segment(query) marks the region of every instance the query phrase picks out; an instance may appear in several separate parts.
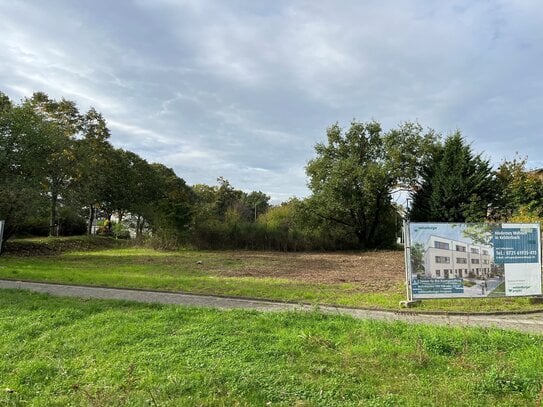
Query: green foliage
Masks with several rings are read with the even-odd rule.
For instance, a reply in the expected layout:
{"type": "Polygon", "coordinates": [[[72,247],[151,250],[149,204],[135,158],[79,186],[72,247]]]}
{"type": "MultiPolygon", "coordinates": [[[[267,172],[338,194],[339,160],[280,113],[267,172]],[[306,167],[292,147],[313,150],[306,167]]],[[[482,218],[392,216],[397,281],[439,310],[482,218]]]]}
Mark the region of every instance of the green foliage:
{"type": "Polygon", "coordinates": [[[113,224],[112,228],[112,232],[113,236],[117,239],[128,239],[130,238],[130,234],[128,229],[124,226],[122,222],[118,222],[113,224]]]}
{"type": "Polygon", "coordinates": [[[543,217],[540,211],[534,212],[536,211],[531,210],[524,206],[520,206],[522,207],[517,208],[514,215],[507,220],[514,223],[539,223],[542,230],[543,230],[543,217]]]}
{"type": "Polygon", "coordinates": [[[496,195],[496,185],[491,168],[488,161],[482,159],[480,155],[474,155],[470,146],[466,144],[459,132],[448,137],[442,146],[438,147],[423,169],[421,184],[411,195],[413,203],[410,213],[410,220],[417,221],[451,222],[482,221],[486,218],[494,203],[496,195]]]}
{"type": "Polygon", "coordinates": [[[235,205],[226,211],[223,221],[217,217],[203,218],[201,213],[197,214],[190,236],[190,244],[200,249],[237,249],[294,251],[315,250],[329,250],[352,249],[357,248],[357,243],[354,235],[332,223],[324,222],[307,209],[307,202],[294,199],[277,206],[272,206],[264,213],[259,216],[256,222],[246,220],[235,205]]]}
{"type": "Polygon", "coordinates": [[[258,223],[263,228],[267,249],[290,251],[302,250],[311,248],[307,238],[303,233],[301,229],[297,224],[297,201],[290,201],[279,206],[275,206],[271,208],[265,213],[258,217],[258,223]]]}
{"type": "Polygon", "coordinates": [[[110,134],[105,119],[93,108],[81,115],[75,103],[64,99],[52,100],[44,93],[38,91],[18,105],[14,105],[4,94],[0,93],[0,188],[3,192],[0,197],[0,218],[6,220],[5,240],[16,233],[22,234],[30,232],[41,234],[48,231],[50,235],[83,233],[83,216],[87,218],[87,233],[91,233],[92,224],[99,213],[109,220],[115,212],[120,221],[127,212],[137,218],[136,227],[139,236],[145,228],[151,233],[179,242],[189,227],[192,214],[192,195],[188,186],[173,171],[159,164],[149,164],[135,153],[113,148],[108,141],[110,134]],[[45,217],[49,218],[48,225],[42,225],[45,217]]]}
{"type": "MultiPolygon", "coordinates": [[[[153,173],[156,182],[154,186],[148,185],[148,188],[154,188],[156,194],[150,202],[147,208],[142,212],[149,224],[151,229],[154,233],[166,238],[172,239],[176,239],[180,242],[185,233],[187,233],[192,217],[192,206],[194,199],[192,191],[186,184],[184,180],[176,176],[175,172],[161,164],[153,164],[149,167],[153,173]]],[[[138,213],[136,209],[130,212],[138,213]]],[[[151,180],[147,179],[144,181],[147,183],[151,180]]]]}
{"type": "Polygon", "coordinates": [[[70,197],[72,204],[77,205],[87,212],[87,234],[91,234],[91,229],[95,219],[97,208],[103,207],[108,197],[111,179],[123,178],[124,173],[113,174],[114,167],[114,149],[108,141],[110,133],[102,116],[92,108],[84,115],[82,126],[83,137],[78,140],[74,148],[77,161],[76,175],[73,180],[70,197]]]}
{"type": "Polygon", "coordinates": [[[292,200],[279,206],[270,206],[270,197],[261,191],[243,191],[235,188],[221,176],[216,186],[200,185],[190,187],[170,169],[161,164],[150,163],[133,152],[114,148],[109,141],[110,133],[105,118],[93,108],[81,113],[73,101],[52,99],[44,92],[37,92],[17,105],[0,91],[0,205],[0,218],[6,220],[4,240],[16,234],[72,234],[82,232],[85,218],[89,235],[97,219],[111,219],[115,214],[121,224],[125,218],[139,240],[151,237],[157,247],[175,247],[183,243],[202,248],[235,248],[291,251],[308,250],[368,249],[394,247],[400,224],[400,214],[392,199],[393,193],[402,190],[412,190],[413,205],[410,215],[413,221],[472,221],[486,219],[543,219],[543,181],[535,174],[525,170],[525,160],[505,161],[496,172],[496,183],[488,163],[479,155],[475,156],[458,133],[448,137],[444,144],[438,142],[439,136],[415,123],[406,123],[385,133],[378,122],[361,123],[354,121],[345,131],[336,124],[327,129],[327,142],[315,145],[316,157],[308,163],[306,170],[312,195],[304,200],[292,200]]]}
{"type": "Polygon", "coordinates": [[[31,109],[25,106],[14,106],[5,95],[0,92],[0,191],[0,218],[6,221],[4,236],[4,240],[19,232],[25,230],[33,219],[39,218],[38,213],[43,206],[46,198],[42,193],[42,175],[47,165],[47,155],[42,152],[47,143],[47,139],[54,131],[54,125],[44,121],[31,109]]]}
{"type": "Polygon", "coordinates": [[[228,212],[233,210],[236,211],[241,219],[247,222],[254,222],[259,215],[266,212],[270,206],[269,203],[270,197],[260,191],[252,191],[248,193],[234,188],[229,181],[222,177],[218,177],[218,186],[210,186],[202,184],[196,184],[192,188],[195,195],[196,215],[195,222],[206,221],[212,219],[221,221],[225,221],[228,212]]]}
{"type": "Polygon", "coordinates": [[[264,228],[255,221],[259,215],[265,214],[270,207],[269,203],[270,197],[260,191],[253,191],[249,193],[236,189],[224,177],[218,177],[218,186],[212,186],[197,184],[192,187],[194,199],[194,213],[190,236],[190,243],[195,247],[208,249],[213,248],[224,249],[228,248],[261,249],[269,248],[267,242],[264,228]]]}
{"type": "Polygon", "coordinates": [[[59,231],[61,235],[65,236],[69,236],[84,235],[86,231],[86,219],[81,215],[77,209],[72,206],[64,206],[59,209],[58,218],[59,226],[60,230],[59,231]]]}
{"type": "Polygon", "coordinates": [[[72,182],[76,176],[76,157],[75,150],[76,138],[82,126],[82,118],[74,102],[63,99],[59,101],[50,99],[45,93],[37,92],[23,102],[24,107],[33,109],[36,114],[41,117],[42,121],[48,124],[48,130],[46,142],[42,146],[42,153],[46,162],[43,168],[43,177],[41,181],[50,202],[50,215],[49,232],[51,236],[59,234],[59,227],[58,208],[69,192],[72,182]]]}
{"type": "Polygon", "coordinates": [[[419,169],[436,142],[436,135],[431,131],[425,134],[419,125],[408,123],[387,133],[383,132],[379,123],[375,122],[362,123],[353,121],[350,128],[345,132],[336,124],[327,130],[327,143],[318,143],[315,148],[317,157],[308,163],[306,170],[309,180],[309,186],[313,193],[307,203],[309,210],[328,224],[333,224],[356,237],[359,248],[370,248],[392,246],[395,240],[398,215],[392,202],[392,193],[396,188],[411,185],[417,178],[419,169]]]}
{"type": "Polygon", "coordinates": [[[521,159],[517,158],[511,161],[503,161],[496,171],[496,176],[499,194],[498,195],[497,204],[493,214],[496,219],[504,221],[534,222],[540,222],[543,218],[543,181],[540,172],[526,170],[526,159],[521,159]]]}

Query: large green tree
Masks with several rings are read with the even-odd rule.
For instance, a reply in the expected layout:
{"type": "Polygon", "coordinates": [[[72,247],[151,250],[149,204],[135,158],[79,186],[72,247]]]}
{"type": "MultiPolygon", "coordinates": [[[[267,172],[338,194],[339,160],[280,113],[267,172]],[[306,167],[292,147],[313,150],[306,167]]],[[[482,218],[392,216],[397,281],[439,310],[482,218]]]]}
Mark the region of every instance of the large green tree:
{"type": "Polygon", "coordinates": [[[19,231],[30,223],[34,223],[44,205],[42,191],[43,174],[47,166],[47,147],[49,143],[49,139],[57,130],[55,125],[45,120],[31,108],[27,106],[13,104],[6,95],[0,92],[0,219],[6,221],[4,239],[8,238],[19,231]]]}
{"type": "Polygon", "coordinates": [[[193,213],[194,195],[191,188],[187,186],[185,181],[176,175],[173,169],[167,167],[162,164],[154,163],[150,165],[154,173],[154,177],[157,181],[158,190],[158,194],[152,202],[148,205],[147,219],[153,231],[164,237],[178,240],[189,228],[193,213]]]}
{"type": "Polygon", "coordinates": [[[44,92],[37,92],[24,101],[23,105],[34,110],[46,122],[50,124],[48,135],[48,141],[43,146],[43,153],[47,162],[44,168],[42,183],[46,191],[50,204],[50,219],[49,223],[50,235],[57,235],[59,230],[58,208],[61,201],[66,199],[69,193],[71,184],[77,176],[75,146],[77,137],[82,129],[82,118],[74,102],[63,99],[59,101],[49,98],[44,92]]]}
{"type": "Polygon", "coordinates": [[[324,222],[330,223],[342,228],[355,235],[360,248],[374,248],[392,244],[396,235],[397,212],[393,204],[392,194],[396,189],[409,188],[418,178],[419,171],[428,155],[433,151],[437,137],[433,131],[424,132],[420,124],[406,123],[397,128],[388,132],[383,131],[380,124],[376,122],[365,123],[353,121],[347,132],[336,124],[327,129],[327,142],[317,144],[315,148],[317,157],[308,163],[306,170],[309,180],[309,186],[313,194],[307,201],[309,209],[324,222]]]}
{"type": "Polygon", "coordinates": [[[422,172],[421,185],[410,195],[413,202],[410,212],[410,220],[415,221],[452,222],[480,221],[485,219],[491,212],[496,196],[496,185],[491,166],[481,155],[474,154],[470,146],[466,144],[460,133],[457,132],[447,137],[443,145],[435,150],[430,161],[425,166],[422,172]]]}
{"type": "Polygon", "coordinates": [[[82,118],[82,137],[75,142],[76,174],[73,180],[71,189],[73,201],[79,204],[87,213],[87,234],[91,234],[96,212],[103,204],[107,197],[113,161],[115,157],[114,150],[109,142],[110,132],[102,115],[92,107],[82,118]]]}
{"type": "Polygon", "coordinates": [[[526,159],[516,158],[510,161],[503,161],[495,172],[497,185],[497,198],[496,207],[492,213],[494,218],[498,220],[506,221],[522,212],[539,218],[543,218],[543,180],[538,171],[528,171],[526,168],[526,159]]]}
{"type": "MultiPolygon", "coordinates": [[[[140,235],[145,224],[156,234],[178,235],[188,228],[192,214],[193,195],[191,189],[170,169],[160,164],[150,164],[133,152],[113,148],[109,142],[110,132],[102,115],[93,108],[81,115],[75,103],[66,99],[54,100],[42,92],[37,92],[17,106],[5,95],[0,92],[0,219],[6,220],[5,238],[29,224],[35,225],[49,217],[49,231],[56,236],[61,216],[68,216],[78,223],[77,227],[81,232],[81,213],[87,212],[87,232],[91,232],[96,210],[109,217],[115,212],[120,222],[125,214],[130,213],[137,218],[137,229],[140,235]]],[[[226,205],[230,190],[225,183],[223,190],[226,205]]]]}

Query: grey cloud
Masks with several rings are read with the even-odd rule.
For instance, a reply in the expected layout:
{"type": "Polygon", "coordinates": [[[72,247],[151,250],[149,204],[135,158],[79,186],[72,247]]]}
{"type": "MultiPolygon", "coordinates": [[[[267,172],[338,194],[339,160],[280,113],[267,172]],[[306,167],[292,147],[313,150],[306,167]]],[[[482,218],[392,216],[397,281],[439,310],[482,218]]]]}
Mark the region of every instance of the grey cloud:
{"type": "Polygon", "coordinates": [[[307,194],[303,167],[313,155],[313,144],[324,139],[326,127],[337,121],[346,127],[351,119],[365,120],[378,119],[387,129],[409,119],[446,133],[460,129],[477,150],[484,150],[496,162],[517,152],[530,154],[530,166],[540,166],[543,149],[538,137],[543,124],[541,114],[543,82],[540,78],[543,4],[536,1],[443,2],[411,1],[393,3],[346,1],[333,3],[316,1],[268,2],[172,1],[67,2],[53,1],[43,5],[29,1],[13,3],[0,0],[0,10],[6,21],[0,43],[0,88],[16,100],[37,90],[76,100],[84,110],[93,104],[110,122],[113,144],[136,152],[149,160],[164,162],[190,183],[214,183],[218,176],[226,176],[237,188],[263,190],[278,200],[307,194]]]}

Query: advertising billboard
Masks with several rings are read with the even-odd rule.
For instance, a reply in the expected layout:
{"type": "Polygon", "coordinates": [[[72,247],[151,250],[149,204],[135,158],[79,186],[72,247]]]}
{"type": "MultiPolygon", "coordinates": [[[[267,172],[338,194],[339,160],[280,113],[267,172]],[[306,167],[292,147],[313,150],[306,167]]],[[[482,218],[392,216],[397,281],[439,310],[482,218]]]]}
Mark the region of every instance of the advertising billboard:
{"type": "Polygon", "coordinates": [[[539,224],[427,223],[409,223],[406,248],[408,252],[407,278],[412,299],[468,297],[478,298],[484,297],[527,296],[542,295],[541,266],[541,244],[539,224]]]}

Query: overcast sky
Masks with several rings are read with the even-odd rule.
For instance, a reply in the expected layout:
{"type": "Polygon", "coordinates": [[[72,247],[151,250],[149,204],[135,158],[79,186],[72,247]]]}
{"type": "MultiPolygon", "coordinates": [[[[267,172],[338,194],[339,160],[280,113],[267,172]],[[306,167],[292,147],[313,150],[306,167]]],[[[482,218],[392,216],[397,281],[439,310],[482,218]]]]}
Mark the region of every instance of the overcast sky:
{"type": "Polygon", "coordinates": [[[377,119],[387,130],[405,121],[417,121],[446,135],[459,129],[474,148],[495,163],[519,153],[528,156],[530,168],[543,166],[543,145],[540,141],[543,124],[543,1],[527,1],[254,1],[158,0],[136,1],[0,1],[0,89],[17,102],[37,90],[76,101],[82,111],[93,106],[106,117],[115,146],[131,150],[148,160],[167,164],[189,183],[216,184],[216,177],[225,176],[235,187],[245,190],[261,190],[277,201],[308,195],[304,166],[314,155],[314,144],[325,139],[326,128],[337,121],[345,128],[353,118],[362,121],[377,119]]]}

